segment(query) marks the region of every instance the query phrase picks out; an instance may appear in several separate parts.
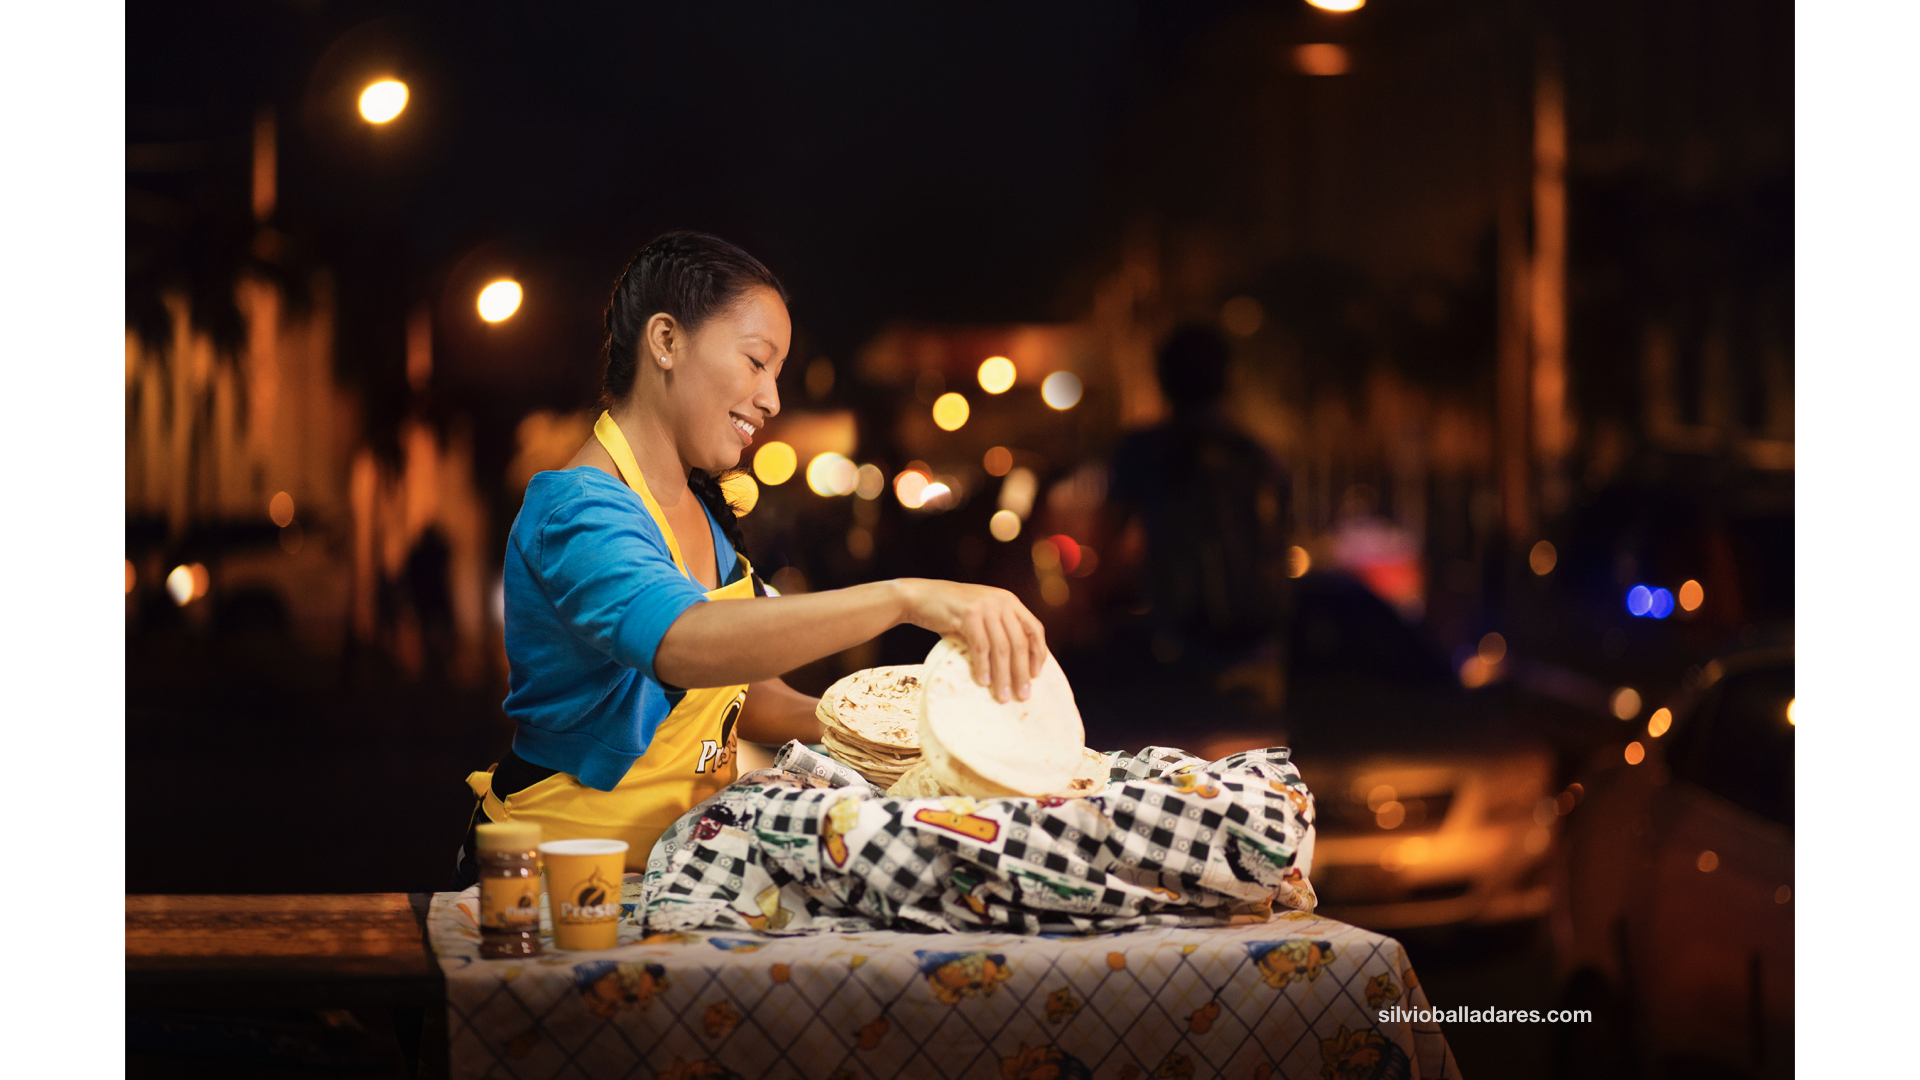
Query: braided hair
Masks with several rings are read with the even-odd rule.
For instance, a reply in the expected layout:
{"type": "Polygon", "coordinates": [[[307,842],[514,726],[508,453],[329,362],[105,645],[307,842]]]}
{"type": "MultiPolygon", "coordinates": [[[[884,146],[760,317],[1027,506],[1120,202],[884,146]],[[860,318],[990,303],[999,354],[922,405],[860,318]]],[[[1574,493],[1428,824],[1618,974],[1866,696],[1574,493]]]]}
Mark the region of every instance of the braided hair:
{"type": "MultiPolygon", "coordinates": [[[[786,303],[786,289],[766,266],[739,247],[712,235],[689,231],[672,231],[656,237],[635,255],[616,280],[605,313],[605,364],[602,385],[602,400],[608,407],[626,398],[632,389],[640,361],[639,348],[647,324],[654,314],[665,313],[690,332],[729,307],[754,287],[770,288],[786,303]]],[[[696,467],[688,475],[689,489],[701,500],[736,552],[745,555],[744,540],[734,508],[727,502],[718,478],[696,467]]]]}

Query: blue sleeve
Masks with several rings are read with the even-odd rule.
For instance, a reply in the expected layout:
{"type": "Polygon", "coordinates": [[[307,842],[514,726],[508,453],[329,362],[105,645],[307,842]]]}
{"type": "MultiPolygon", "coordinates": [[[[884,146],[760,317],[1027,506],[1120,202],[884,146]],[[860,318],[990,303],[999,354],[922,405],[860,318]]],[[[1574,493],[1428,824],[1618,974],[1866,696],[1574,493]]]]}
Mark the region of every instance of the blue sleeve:
{"type": "Polygon", "coordinates": [[[665,632],[686,609],[704,599],[704,591],[677,569],[663,536],[646,511],[615,492],[597,492],[583,482],[576,495],[555,509],[540,529],[537,561],[546,591],[560,616],[576,635],[623,666],[635,668],[658,684],[653,660],[665,632]]]}

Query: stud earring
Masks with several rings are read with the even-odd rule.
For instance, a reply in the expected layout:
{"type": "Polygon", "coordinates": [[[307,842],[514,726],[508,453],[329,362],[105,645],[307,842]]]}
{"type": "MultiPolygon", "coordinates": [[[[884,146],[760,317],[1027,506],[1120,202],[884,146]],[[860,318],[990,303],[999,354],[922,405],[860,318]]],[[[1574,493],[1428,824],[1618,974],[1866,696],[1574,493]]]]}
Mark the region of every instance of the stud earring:
{"type": "Polygon", "coordinates": [[[660,356],[658,359],[659,364],[664,367],[668,365],[670,360],[665,356],[660,356]]]}

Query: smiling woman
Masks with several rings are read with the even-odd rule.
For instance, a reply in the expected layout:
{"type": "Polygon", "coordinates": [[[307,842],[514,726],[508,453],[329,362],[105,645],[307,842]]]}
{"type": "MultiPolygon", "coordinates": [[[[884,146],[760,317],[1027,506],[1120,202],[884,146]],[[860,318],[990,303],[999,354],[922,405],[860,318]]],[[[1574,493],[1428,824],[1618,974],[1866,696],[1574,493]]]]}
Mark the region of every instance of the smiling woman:
{"type": "MultiPolygon", "coordinates": [[[[537,822],[547,840],[597,838],[627,840],[630,869],[643,868],[653,843],[677,817],[733,779],[737,738],[766,742],[818,738],[817,700],[789,689],[778,677],[785,671],[857,645],[905,621],[968,641],[975,679],[1001,699],[1025,697],[1046,656],[1040,624],[1010,592],[977,585],[905,579],[790,597],[769,596],[752,569],[735,514],[716,477],[738,467],[762,426],[781,410],[777,381],[792,333],[784,289],[768,269],[740,248],[712,236],[677,231],[655,239],[622,271],[607,307],[602,413],[589,439],[564,469],[534,475],[509,536],[503,580],[510,691],[504,709],[517,725],[512,747],[494,769],[469,775],[478,818],[537,822]]],[[[462,886],[473,864],[462,853],[462,886]]]]}

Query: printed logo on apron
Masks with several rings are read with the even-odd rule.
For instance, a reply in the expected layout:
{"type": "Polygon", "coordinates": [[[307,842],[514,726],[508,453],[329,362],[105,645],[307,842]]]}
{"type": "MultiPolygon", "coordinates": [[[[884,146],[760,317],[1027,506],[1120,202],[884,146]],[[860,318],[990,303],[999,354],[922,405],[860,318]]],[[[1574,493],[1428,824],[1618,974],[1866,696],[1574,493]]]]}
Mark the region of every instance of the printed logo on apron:
{"type": "Polygon", "coordinates": [[[736,750],[734,730],[744,703],[744,690],[728,705],[722,724],[719,740],[702,740],[702,749],[694,771],[698,774],[713,772],[724,770],[734,759],[736,750]]]}

